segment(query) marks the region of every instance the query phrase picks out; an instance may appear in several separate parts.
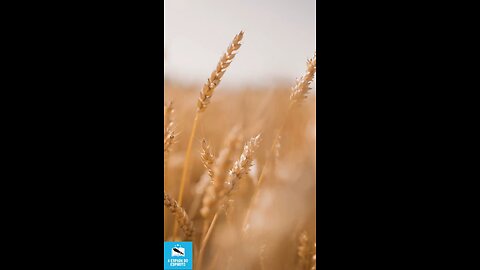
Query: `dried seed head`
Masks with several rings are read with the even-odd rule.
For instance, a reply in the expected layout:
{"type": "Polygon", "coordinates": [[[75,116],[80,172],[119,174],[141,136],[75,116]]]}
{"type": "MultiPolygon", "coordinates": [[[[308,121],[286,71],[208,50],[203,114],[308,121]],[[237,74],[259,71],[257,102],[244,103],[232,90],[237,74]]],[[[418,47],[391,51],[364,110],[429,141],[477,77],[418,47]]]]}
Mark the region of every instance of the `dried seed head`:
{"type": "Polygon", "coordinates": [[[202,148],[201,155],[201,159],[204,166],[207,170],[208,174],[212,180],[214,176],[213,167],[213,165],[215,158],[210,146],[206,140],[207,139],[202,139],[202,143],[201,144],[202,148]]]}
{"type": "Polygon", "coordinates": [[[239,160],[235,162],[233,167],[229,173],[229,180],[225,183],[226,189],[226,193],[229,194],[235,187],[237,183],[243,176],[247,174],[253,164],[254,155],[259,146],[260,139],[260,135],[258,135],[250,139],[245,145],[242,153],[239,160]]]}
{"type": "Polygon", "coordinates": [[[297,80],[296,85],[292,88],[292,92],[290,96],[291,103],[295,105],[300,103],[305,99],[306,99],[310,89],[310,83],[313,81],[316,70],[316,52],[313,58],[308,60],[307,63],[307,69],[306,74],[298,79],[297,80]]]}
{"type": "Polygon", "coordinates": [[[236,35],[227,50],[222,56],[215,70],[211,74],[207,81],[204,85],[200,93],[200,96],[197,103],[197,108],[198,112],[203,112],[207,107],[209,103],[215,89],[219,84],[226,70],[233,60],[238,50],[241,46],[241,41],[243,38],[244,32],[242,31],[236,35]]]}
{"type": "Polygon", "coordinates": [[[167,130],[172,128],[173,124],[173,120],[172,116],[174,111],[173,104],[173,102],[169,102],[168,104],[164,104],[164,139],[166,135],[165,135],[167,130]]]}
{"type": "Polygon", "coordinates": [[[222,196],[222,192],[224,188],[224,184],[228,175],[229,168],[233,162],[233,156],[237,149],[239,143],[238,128],[234,127],[227,137],[224,144],[224,148],[222,149],[214,163],[213,170],[213,176],[212,181],[205,191],[204,196],[202,202],[202,207],[200,211],[201,215],[205,218],[209,217],[217,211],[217,207],[222,196]]]}
{"type": "Polygon", "coordinates": [[[164,165],[166,169],[166,167],[169,159],[169,155],[172,149],[172,147],[175,142],[176,135],[174,130],[173,129],[173,124],[172,126],[168,128],[163,132],[165,132],[164,137],[164,165]]]}
{"type": "Polygon", "coordinates": [[[176,221],[184,232],[186,240],[190,240],[192,238],[193,232],[193,224],[189,218],[186,212],[183,208],[179,206],[177,202],[164,191],[164,206],[167,207],[174,216],[176,221]]]}

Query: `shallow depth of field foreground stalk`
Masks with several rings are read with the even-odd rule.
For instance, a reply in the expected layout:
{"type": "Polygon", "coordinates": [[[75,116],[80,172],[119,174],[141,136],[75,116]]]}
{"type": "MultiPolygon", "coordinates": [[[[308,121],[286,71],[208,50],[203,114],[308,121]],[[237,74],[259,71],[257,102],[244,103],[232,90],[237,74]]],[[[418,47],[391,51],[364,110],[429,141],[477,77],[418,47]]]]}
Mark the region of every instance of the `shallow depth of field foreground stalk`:
{"type": "MultiPolygon", "coordinates": [[[[210,101],[214,91],[221,81],[222,77],[233,60],[238,50],[241,46],[240,42],[243,38],[244,32],[242,31],[236,35],[217,65],[216,69],[211,74],[207,81],[204,85],[200,93],[200,96],[197,102],[197,109],[194,120],[192,129],[187,147],[182,173],[178,202],[179,206],[182,206],[184,191],[190,168],[190,162],[192,146],[199,120],[200,114],[205,111],[210,101]]],[[[177,222],[174,226],[173,237],[175,240],[178,228],[177,222]]]]}

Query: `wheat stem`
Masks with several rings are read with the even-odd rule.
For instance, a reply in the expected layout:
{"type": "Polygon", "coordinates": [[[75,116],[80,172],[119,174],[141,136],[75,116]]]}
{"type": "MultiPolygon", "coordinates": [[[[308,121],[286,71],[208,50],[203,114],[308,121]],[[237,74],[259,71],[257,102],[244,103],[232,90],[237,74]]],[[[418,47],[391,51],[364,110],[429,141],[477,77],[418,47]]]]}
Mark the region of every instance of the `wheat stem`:
{"type": "Polygon", "coordinates": [[[197,262],[197,267],[196,269],[200,270],[201,268],[205,250],[207,244],[213,230],[214,225],[215,226],[218,216],[218,212],[217,212],[214,217],[209,227],[205,236],[202,241],[200,250],[197,262]]]}
{"type": "MultiPolygon", "coordinates": [[[[178,200],[179,206],[182,206],[184,190],[189,170],[190,164],[190,158],[193,142],[198,124],[199,118],[199,112],[196,112],[194,120],[192,130],[189,140],[183,168],[179,194],[178,200]]],[[[174,239],[176,238],[178,227],[177,223],[175,223],[173,233],[174,239]]]]}

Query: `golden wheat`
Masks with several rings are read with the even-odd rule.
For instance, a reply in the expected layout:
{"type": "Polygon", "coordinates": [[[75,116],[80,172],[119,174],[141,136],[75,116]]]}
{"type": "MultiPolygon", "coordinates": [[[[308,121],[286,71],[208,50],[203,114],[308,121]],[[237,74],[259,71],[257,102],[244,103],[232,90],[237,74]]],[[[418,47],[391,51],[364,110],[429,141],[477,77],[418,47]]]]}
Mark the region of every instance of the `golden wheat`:
{"type": "Polygon", "coordinates": [[[308,99],[316,71],[316,53],[307,62],[306,72],[295,83],[293,87],[281,86],[272,91],[264,90],[221,91],[215,94],[217,102],[211,102],[213,94],[218,86],[240,47],[244,35],[243,31],[236,35],[198,95],[194,86],[180,86],[174,82],[166,86],[165,94],[171,100],[175,100],[175,112],[172,103],[164,104],[164,178],[165,184],[164,205],[173,215],[165,216],[165,240],[178,240],[177,227],[183,231],[184,239],[193,241],[195,270],[225,269],[234,270],[249,269],[254,270],[277,269],[316,269],[315,190],[316,169],[315,164],[315,98],[308,99]],[[179,135],[175,130],[190,132],[188,137],[179,135]],[[197,128],[203,139],[196,138],[197,128]],[[178,200],[173,199],[170,194],[178,194],[178,200]]]}
{"type": "Polygon", "coordinates": [[[226,70],[229,66],[233,60],[237,52],[241,46],[241,40],[243,39],[244,33],[242,30],[240,33],[236,35],[227,50],[223,55],[220,60],[215,70],[211,74],[207,81],[204,85],[200,93],[200,96],[197,103],[197,109],[200,113],[204,111],[209,103],[215,89],[219,84],[226,70]]]}
{"type": "Polygon", "coordinates": [[[174,199],[167,194],[165,190],[164,191],[164,206],[168,208],[170,211],[175,217],[176,222],[180,225],[180,227],[184,232],[185,236],[185,240],[190,240],[193,234],[193,225],[188,216],[185,210],[181,207],[178,204],[174,199]]]}

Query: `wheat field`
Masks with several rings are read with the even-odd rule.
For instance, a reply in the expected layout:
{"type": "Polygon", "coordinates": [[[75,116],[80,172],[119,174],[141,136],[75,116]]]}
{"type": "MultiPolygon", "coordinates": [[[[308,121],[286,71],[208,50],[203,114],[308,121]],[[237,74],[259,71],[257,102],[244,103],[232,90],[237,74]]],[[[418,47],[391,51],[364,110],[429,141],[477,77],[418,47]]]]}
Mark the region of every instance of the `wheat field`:
{"type": "Polygon", "coordinates": [[[178,81],[164,81],[164,88],[164,190],[164,241],[193,241],[194,253],[193,261],[195,270],[227,269],[231,270],[316,269],[316,151],[316,97],[309,87],[316,73],[316,53],[312,52],[303,70],[298,70],[297,80],[287,85],[276,84],[264,89],[227,89],[222,87],[221,80],[228,76],[228,68],[241,58],[241,47],[247,34],[240,31],[226,48],[216,67],[210,67],[213,73],[205,75],[205,83],[201,85],[186,85],[178,81]]]}

